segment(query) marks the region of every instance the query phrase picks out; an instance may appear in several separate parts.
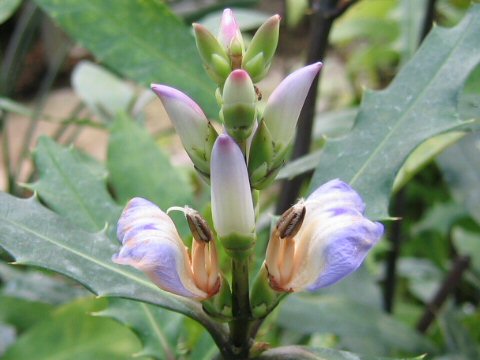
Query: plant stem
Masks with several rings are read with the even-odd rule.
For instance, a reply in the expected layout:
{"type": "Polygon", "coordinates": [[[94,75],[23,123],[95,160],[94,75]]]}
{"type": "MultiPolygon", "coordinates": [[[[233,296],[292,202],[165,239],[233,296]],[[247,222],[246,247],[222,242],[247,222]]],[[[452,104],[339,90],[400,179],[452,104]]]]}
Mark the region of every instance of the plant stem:
{"type": "Polygon", "coordinates": [[[233,345],[235,354],[233,354],[234,358],[240,359],[244,359],[248,358],[249,348],[250,348],[249,329],[251,319],[249,293],[249,256],[243,256],[241,257],[232,257],[232,306],[233,320],[230,324],[230,338],[233,345]]]}
{"type": "MultiPolygon", "coordinates": [[[[327,50],[330,31],[335,20],[349,8],[356,0],[347,1],[331,0],[314,0],[312,6],[314,13],[311,20],[310,43],[306,64],[311,64],[323,59],[327,50]]],[[[312,140],[312,134],[318,89],[318,85],[320,74],[313,81],[298,121],[298,126],[292,153],[291,159],[295,159],[305,155],[309,152],[312,140]]],[[[302,184],[309,178],[310,174],[301,174],[293,179],[282,183],[282,187],[277,205],[276,213],[280,214],[287,210],[296,200],[300,192],[302,184]]]]}
{"type": "Polygon", "coordinates": [[[444,302],[446,301],[449,295],[458,285],[464,272],[468,269],[470,262],[470,256],[460,256],[455,259],[452,269],[450,271],[432,300],[427,306],[423,315],[417,325],[417,330],[422,333],[425,333],[434,320],[444,302]]]}

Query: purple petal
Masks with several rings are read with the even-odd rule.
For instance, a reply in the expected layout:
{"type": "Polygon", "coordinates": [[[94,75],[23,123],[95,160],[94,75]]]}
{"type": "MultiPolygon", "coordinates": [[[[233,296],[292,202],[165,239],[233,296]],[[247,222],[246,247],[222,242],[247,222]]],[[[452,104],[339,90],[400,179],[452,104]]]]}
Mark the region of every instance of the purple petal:
{"type": "Polygon", "coordinates": [[[341,208],[346,209],[353,209],[363,214],[365,210],[365,204],[358,193],[346,183],[338,179],[334,179],[317,188],[307,199],[307,201],[313,201],[318,202],[321,209],[324,210],[336,208],[339,209],[341,208]]]}
{"type": "Polygon", "coordinates": [[[236,36],[240,36],[240,29],[237,23],[233,13],[231,9],[225,9],[222,16],[221,21],[218,37],[219,41],[223,44],[225,48],[229,47],[232,41],[236,36]]]}

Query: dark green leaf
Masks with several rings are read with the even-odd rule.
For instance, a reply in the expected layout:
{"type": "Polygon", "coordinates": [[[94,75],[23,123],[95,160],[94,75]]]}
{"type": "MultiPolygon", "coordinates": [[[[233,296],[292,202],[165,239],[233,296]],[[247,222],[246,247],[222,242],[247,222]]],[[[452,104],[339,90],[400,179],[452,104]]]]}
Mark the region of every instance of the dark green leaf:
{"type": "Polygon", "coordinates": [[[425,40],[417,53],[398,75],[387,90],[366,93],[358,115],[354,129],[344,139],[327,142],[312,181],[311,190],[333,178],[339,178],[350,183],[361,194],[367,205],[367,212],[370,217],[379,219],[388,217],[388,202],[395,176],[408,156],[416,147],[427,139],[440,133],[453,130],[466,125],[467,121],[459,118],[457,114],[457,98],[458,92],[472,70],[480,61],[480,36],[480,5],[473,5],[464,20],[454,28],[446,29],[436,27],[425,40]]]}
{"type": "Polygon", "coordinates": [[[164,83],[178,88],[187,93],[200,104],[209,115],[216,116],[218,111],[214,95],[215,88],[202,67],[191,32],[169,9],[163,2],[157,1],[106,0],[98,1],[67,0],[36,0],[37,4],[43,9],[64,29],[74,38],[91,51],[102,62],[131,79],[147,86],[151,83],[164,83]]]}
{"type": "Polygon", "coordinates": [[[300,296],[289,296],[281,305],[278,321],[282,327],[302,334],[323,333],[332,333],[338,336],[341,345],[349,350],[369,354],[383,354],[398,350],[414,353],[430,352],[434,349],[431,343],[419,334],[405,325],[386,315],[380,310],[343,297],[326,295],[306,295],[300,296]]]}
{"type": "Polygon", "coordinates": [[[33,360],[92,360],[110,360],[131,359],[133,354],[140,349],[139,343],[135,336],[125,327],[109,319],[95,318],[87,313],[98,310],[99,302],[87,299],[67,305],[57,310],[53,316],[46,319],[32,328],[19,338],[17,342],[8,349],[3,359],[8,360],[28,359],[33,360]]]}

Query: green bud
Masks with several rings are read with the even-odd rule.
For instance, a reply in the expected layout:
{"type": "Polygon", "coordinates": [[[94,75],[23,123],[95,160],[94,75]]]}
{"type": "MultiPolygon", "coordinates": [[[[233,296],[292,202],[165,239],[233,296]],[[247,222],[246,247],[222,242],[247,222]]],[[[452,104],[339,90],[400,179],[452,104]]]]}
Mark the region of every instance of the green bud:
{"type": "Polygon", "coordinates": [[[231,71],[230,60],[224,48],[213,34],[205,27],[199,24],[195,23],[193,25],[196,44],[201,58],[207,70],[207,73],[211,76],[213,80],[219,84],[222,84],[226,77],[231,71]]]}
{"type": "Polygon", "coordinates": [[[223,92],[223,103],[221,113],[227,132],[238,141],[243,141],[251,135],[256,118],[256,108],[257,96],[252,82],[247,72],[243,70],[234,70],[226,80],[223,92]]]}
{"type": "Polygon", "coordinates": [[[279,15],[275,15],[270,18],[258,29],[246,51],[242,63],[242,68],[249,72],[252,78],[256,82],[260,80],[265,76],[278,44],[280,17],[279,15]],[[259,54],[263,54],[262,69],[258,67],[259,63],[258,58],[254,63],[250,63],[252,59],[256,58],[259,54]]]}

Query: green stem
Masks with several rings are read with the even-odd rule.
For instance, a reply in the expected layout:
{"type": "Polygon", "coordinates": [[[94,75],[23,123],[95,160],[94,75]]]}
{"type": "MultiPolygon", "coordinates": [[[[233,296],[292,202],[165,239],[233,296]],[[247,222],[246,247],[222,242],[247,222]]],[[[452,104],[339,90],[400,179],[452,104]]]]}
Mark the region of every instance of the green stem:
{"type": "Polygon", "coordinates": [[[230,325],[231,334],[230,335],[231,341],[235,349],[235,358],[240,359],[247,359],[250,347],[249,330],[251,318],[249,292],[249,260],[248,255],[244,257],[236,257],[232,258],[232,305],[233,319],[230,325]]]}

